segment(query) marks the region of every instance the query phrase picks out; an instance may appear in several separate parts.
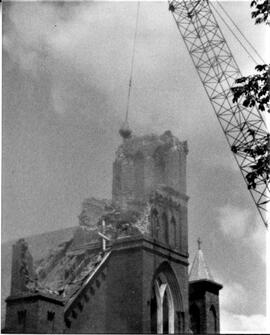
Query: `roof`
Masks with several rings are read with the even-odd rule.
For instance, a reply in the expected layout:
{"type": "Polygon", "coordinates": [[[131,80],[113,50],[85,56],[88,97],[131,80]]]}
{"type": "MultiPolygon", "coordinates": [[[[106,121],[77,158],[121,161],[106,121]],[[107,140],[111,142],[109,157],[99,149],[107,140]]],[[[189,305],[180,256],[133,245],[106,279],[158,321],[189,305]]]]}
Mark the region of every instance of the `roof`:
{"type": "Polygon", "coordinates": [[[189,275],[189,281],[208,280],[214,281],[210,271],[204,258],[204,255],[202,251],[200,246],[201,242],[199,238],[198,240],[198,250],[193,261],[189,275]]]}
{"type": "Polygon", "coordinates": [[[99,233],[102,228],[104,233],[108,237],[112,244],[117,238],[147,233],[150,225],[149,218],[151,207],[147,205],[142,212],[129,211],[121,212],[115,209],[106,212],[103,208],[103,203],[101,203],[101,211],[103,210],[103,215],[94,222],[94,216],[99,213],[92,213],[93,205],[93,198],[84,202],[82,211],[83,220],[80,219],[80,224],[75,231],[72,239],[62,243],[52,250],[50,250],[49,254],[38,262],[36,262],[36,268],[37,280],[31,280],[27,288],[45,293],[49,293],[60,297],[67,303],[73,300],[88,281],[107,257],[110,246],[106,251],[102,250],[99,233]],[[100,227],[101,221],[106,222],[106,227],[100,227]]]}
{"type": "MultiPolygon", "coordinates": [[[[59,246],[58,249],[54,250],[46,257],[42,261],[37,268],[36,271],[38,275],[38,290],[42,292],[43,291],[49,292],[52,294],[60,295],[64,300],[68,301],[80,288],[83,283],[94,271],[101,261],[103,257],[103,253],[100,249],[99,242],[97,248],[90,248],[85,245],[80,248],[82,249],[73,249],[73,239],[59,246]]],[[[80,226],[78,229],[82,229],[80,226]]]]}

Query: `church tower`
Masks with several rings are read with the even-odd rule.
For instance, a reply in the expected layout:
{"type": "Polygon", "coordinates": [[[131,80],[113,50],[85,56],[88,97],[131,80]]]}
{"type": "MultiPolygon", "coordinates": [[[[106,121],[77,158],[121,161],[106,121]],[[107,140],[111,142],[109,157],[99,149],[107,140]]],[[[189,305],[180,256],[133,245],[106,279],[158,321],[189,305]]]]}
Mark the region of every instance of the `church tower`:
{"type": "Polygon", "coordinates": [[[172,248],[187,253],[187,206],[188,198],[186,194],[186,158],[188,151],[187,146],[187,142],[181,142],[169,131],[160,136],[152,135],[124,138],[123,144],[117,149],[115,161],[113,165],[113,178],[112,201],[113,205],[123,211],[136,211],[140,212],[144,210],[146,204],[151,204],[151,237],[155,240],[172,248]]]}
{"type": "Polygon", "coordinates": [[[198,238],[198,250],[193,262],[192,265],[189,276],[189,302],[190,308],[189,312],[190,316],[190,328],[193,333],[208,334],[215,333],[219,333],[220,329],[220,325],[219,320],[220,320],[219,309],[219,290],[222,289],[222,285],[216,282],[213,278],[205,260],[204,255],[201,249],[201,240],[198,238]]]}
{"type": "MultiPolygon", "coordinates": [[[[141,263],[136,265],[142,274],[141,280],[142,284],[142,316],[141,333],[162,333],[187,332],[189,328],[188,303],[188,249],[187,210],[188,198],[186,194],[186,172],[187,142],[180,142],[169,130],[160,136],[154,135],[123,137],[123,142],[117,150],[113,168],[112,204],[121,212],[128,213],[145,213],[149,224],[144,234],[143,243],[141,247],[141,263]]],[[[134,252],[128,262],[133,262],[134,252]]],[[[128,285],[133,285],[131,277],[128,285]]]]}

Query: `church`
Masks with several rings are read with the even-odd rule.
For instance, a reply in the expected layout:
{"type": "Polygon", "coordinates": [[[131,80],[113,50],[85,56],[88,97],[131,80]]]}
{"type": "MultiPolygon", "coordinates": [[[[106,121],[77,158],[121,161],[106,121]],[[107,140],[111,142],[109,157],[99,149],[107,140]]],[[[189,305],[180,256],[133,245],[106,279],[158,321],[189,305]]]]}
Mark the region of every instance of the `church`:
{"type": "Polygon", "coordinates": [[[219,333],[220,326],[219,307],[219,292],[222,286],[214,280],[205,261],[200,242],[198,239],[198,250],[189,272],[188,235],[188,198],[186,188],[186,162],[188,151],[187,142],[180,142],[169,130],[161,135],[132,136],[130,131],[122,129],[120,133],[123,139],[122,144],[118,147],[113,165],[112,200],[87,199],[83,202],[78,226],[75,231],[73,238],[61,244],[42,259],[34,264],[32,256],[24,239],[17,241],[13,247],[11,285],[10,295],[6,300],[6,322],[4,332],[9,333],[183,333],[219,333]]]}

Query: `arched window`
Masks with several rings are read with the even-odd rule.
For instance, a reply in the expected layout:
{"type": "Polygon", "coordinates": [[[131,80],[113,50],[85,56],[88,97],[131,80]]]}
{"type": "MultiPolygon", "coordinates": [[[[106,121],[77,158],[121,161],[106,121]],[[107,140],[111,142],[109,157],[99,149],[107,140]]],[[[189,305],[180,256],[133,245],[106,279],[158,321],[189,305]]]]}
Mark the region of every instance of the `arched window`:
{"type": "Polygon", "coordinates": [[[169,313],[168,300],[168,296],[166,291],[165,289],[163,300],[163,330],[163,334],[168,334],[169,330],[169,313]]]}
{"type": "Polygon", "coordinates": [[[166,156],[164,153],[164,148],[163,146],[159,146],[155,151],[153,155],[154,163],[154,168],[155,184],[166,184],[166,156]]]}
{"type": "Polygon", "coordinates": [[[216,312],[214,307],[213,304],[210,308],[209,313],[209,326],[208,333],[217,333],[217,321],[216,312]]]}
{"type": "Polygon", "coordinates": [[[144,196],[144,158],[142,153],[141,152],[137,152],[134,158],[134,163],[135,183],[134,185],[135,195],[137,199],[142,199],[144,196]]]}
{"type": "Polygon", "coordinates": [[[170,243],[175,249],[176,245],[177,238],[176,235],[176,222],[174,217],[172,216],[171,220],[170,224],[171,222],[170,229],[171,227],[170,232],[170,243]]]}
{"type": "Polygon", "coordinates": [[[154,210],[153,208],[151,212],[151,216],[152,236],[158,240],[160,227],[158,215],[158,211],[154,208],[154,210]]]}
{"type": "Polygon", "coordinates": [[[174,322],[175,312],[173,298],[168,282],[162,278],[157,278],[154,282],[154,286],[153,288],[151,302],[151,332],[154,333],[164,334],[165,333],[174,333],[174,322]]]}
{"type": "Polygon", "coordinates": [[[151,311],[151,333],[157,333],[157,301],[156,296],[155,289],[153,286],[152,290],[151,299],[151,303],[150,307],[151,311]]]}
{"type": "Polygon", "coordinates": [[[193,333],[199,333],[201,332],[200,319],[200,312],[199,308],[195,305],[192,305],[190,309],[190,327],[193,333]]]}
{"type": "Polygon", "coordinates": [[[162,219],[162,228],[163,234],[162,239],[163,237],[164,242],[168,244],[169,242],[169,231],[168,222],[167,215],[164,213],[163,212],[162,219]]]}

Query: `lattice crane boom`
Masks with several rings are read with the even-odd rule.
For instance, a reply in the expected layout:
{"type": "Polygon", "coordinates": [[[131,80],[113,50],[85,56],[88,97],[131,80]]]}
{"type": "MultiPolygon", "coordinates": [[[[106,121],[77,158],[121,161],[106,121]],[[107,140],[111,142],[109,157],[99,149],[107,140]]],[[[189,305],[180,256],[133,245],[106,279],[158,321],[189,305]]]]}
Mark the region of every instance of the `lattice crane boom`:
{"type": "Polygon", "coordinates": [[[231,88],[235,83],[236,79],[242,77],[240,70],[222,33],[209,4],[208,0],[173,0],[169,2],[169,9],[172,13],[178,28],[180,32],[207,94],[242,174],[265,225],[268,226],[266,213],[267,209],[267,205],[270,201],[269,185],[267,172],[262,170],[257,173],[255,177],[256,183],[254,183],[254,169],[258,166],[263,156],[257,156],[258,148],[269,147],[269,138],[264,121],[261,114],[255,107],[252,109],[243,107],[240,99],[238,103],[232,103],[233,95],[231,88]]]}

